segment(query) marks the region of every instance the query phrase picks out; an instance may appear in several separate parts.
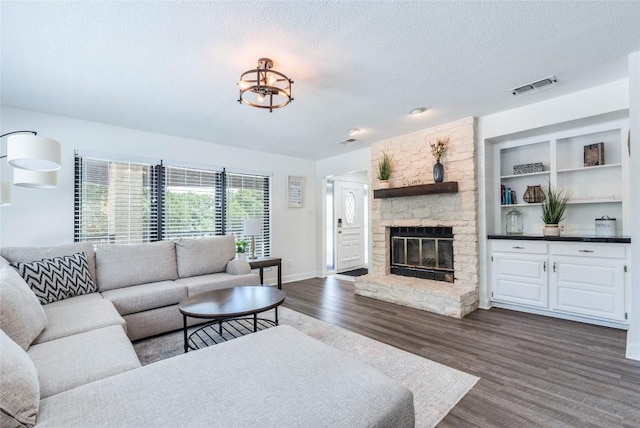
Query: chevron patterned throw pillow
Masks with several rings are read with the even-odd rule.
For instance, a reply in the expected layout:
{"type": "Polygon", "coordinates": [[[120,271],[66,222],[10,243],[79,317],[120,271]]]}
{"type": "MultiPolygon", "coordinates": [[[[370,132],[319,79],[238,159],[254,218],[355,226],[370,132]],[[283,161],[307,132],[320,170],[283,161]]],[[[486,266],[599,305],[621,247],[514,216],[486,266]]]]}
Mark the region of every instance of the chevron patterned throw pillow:
{"type": "Polygon", "coordinates": [[[23,263],[13,263],[12,265],[24,279],[43,305],[75,296],[95,292],[97,288],[89,272],[86,258],[84,253],[80,252],[72,255],[23,263]]]}

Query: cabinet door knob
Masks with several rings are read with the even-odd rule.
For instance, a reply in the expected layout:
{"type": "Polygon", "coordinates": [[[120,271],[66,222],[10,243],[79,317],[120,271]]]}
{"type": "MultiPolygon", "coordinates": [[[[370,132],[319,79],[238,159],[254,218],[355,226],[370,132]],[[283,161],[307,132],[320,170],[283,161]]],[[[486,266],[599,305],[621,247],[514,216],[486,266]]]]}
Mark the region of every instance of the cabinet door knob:
{"type": "Polygon", "coordinates": [[[546,261],[544,261],[543,264],[543,271],[546,272],[546,261]]]}
{"type": "Polygon", "coordinates": [[[553,272],[556,272],[556,264],[554,261],[553,266],[553,272]]]}
{"type": "Polygon", "coordinates": [[[524,249],[524,247],[520,246],[514,246],[511,248],[516,249],[524,249]]]}
{"type": "Polygon", "coordinates": [[[579,252],[586,253],[592,253],[595,251],[591,250],[581,250],[583,249],[579,250],[579,252]]]}

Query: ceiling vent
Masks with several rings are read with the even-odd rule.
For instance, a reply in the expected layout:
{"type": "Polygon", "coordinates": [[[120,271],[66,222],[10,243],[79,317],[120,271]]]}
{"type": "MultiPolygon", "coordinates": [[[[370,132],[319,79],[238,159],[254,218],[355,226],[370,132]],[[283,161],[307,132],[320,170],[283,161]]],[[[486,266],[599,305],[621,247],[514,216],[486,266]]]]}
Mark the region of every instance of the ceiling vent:
{"type": "Polygon", "coordinates": [[[554,75],[541,80],[526,84],[510,90],[513,96],[517,96],[536,92],[541,89],[555,85],[557,81],[554,75]]]}
{"type": "Polygon", "coordinates": [[[361,143],[360,142],[360,141],[354,138],[351,138],[338,142],[338,144],[341,144],[347,147],[361,143]]]}

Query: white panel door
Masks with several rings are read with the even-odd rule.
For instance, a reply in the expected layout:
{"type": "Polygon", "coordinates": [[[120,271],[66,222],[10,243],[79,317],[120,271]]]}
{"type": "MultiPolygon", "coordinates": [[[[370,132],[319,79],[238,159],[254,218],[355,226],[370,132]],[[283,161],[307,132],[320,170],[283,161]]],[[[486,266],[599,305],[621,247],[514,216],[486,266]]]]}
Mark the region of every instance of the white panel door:
{"type": "Polygon", "coordinates": [[[341,272],[353,269],[364,267],[364,229],[364,184],[339,181],[334,181],[335,228],[336,234],[335,240],[336,244],[336,271],[341,272]]]}
{"type": "Polygon", "coordinates": [[[552,269],[550,281],[550,309],[620,321],[625,321],[624,261],[604,259],[577,257],[557,257],[552,259],[552,269]]]}
{"type": "Polygon", "coordinates": [[[496,254],[492,255],[492,275],[493,279],[492,290],[492,300],[521,304],[543,308],[548,308],[548,276],[546,271],[547,261],[547,256],[518,254],[517,255],[496,254]]]}

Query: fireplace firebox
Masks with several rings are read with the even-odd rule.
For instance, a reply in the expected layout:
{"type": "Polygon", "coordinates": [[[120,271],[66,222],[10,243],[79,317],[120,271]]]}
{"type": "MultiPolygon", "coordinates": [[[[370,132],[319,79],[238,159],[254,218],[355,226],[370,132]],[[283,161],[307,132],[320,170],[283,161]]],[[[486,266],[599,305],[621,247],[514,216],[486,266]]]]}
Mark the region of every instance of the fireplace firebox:
{"type": "Polygon", "coordinates": [[[390,227],[390,234],[391,243],[390,274],[454,283],[453,231],[451,227],[390,227]]]}

